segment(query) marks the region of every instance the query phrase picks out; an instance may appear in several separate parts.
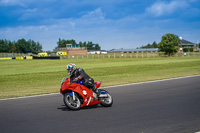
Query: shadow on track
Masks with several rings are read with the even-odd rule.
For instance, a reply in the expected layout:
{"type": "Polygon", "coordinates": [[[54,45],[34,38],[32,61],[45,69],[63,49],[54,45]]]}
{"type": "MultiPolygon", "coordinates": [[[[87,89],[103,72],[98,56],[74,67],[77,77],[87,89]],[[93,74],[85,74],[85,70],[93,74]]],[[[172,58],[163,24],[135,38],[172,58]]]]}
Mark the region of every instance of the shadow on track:
{"type": "MultiPolygon", "coordinates": [[[[94,109],[98,108],[102,108],[102,106],[98,105],[93,105],[91,106],[86,106],[81,108],[80,110],[94,109]]],[[[72,110],[71,110],[67,107],[65,105],[61,105],[61,107],[56,108],[62,111],[74,111],[72,110]]]]}

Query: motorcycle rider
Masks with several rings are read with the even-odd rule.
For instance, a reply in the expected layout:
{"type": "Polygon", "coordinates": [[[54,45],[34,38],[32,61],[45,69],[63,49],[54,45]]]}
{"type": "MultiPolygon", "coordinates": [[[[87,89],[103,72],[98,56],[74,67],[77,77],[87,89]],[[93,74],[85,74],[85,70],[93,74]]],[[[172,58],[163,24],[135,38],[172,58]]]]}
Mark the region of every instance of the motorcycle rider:
{"type": "Polygon", "coordinates": [[[90,89],[95,93],[96,93],[98,99],[99,93],[99,92],[97,88],[96,89],[96,84],[95,84],[93,79],[85,73],[85,71],[81,68],[77,68],[75,64],[71,63],[69,64],[68,64],[66,69],[68,70],[68,74],[71,75],[70,78],[70,82],[72,83],[74,82],[83,80],[84,81],[84,85],[88,88],[90,89]]]}

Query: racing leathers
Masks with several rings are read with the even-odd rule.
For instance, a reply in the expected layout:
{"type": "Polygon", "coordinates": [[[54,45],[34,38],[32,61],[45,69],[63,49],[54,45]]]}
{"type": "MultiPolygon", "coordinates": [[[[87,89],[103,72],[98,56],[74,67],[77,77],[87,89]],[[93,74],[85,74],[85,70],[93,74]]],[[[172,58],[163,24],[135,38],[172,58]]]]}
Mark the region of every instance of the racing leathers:
{"type": "Polygon", "coordinates": [[[98,97],[99,93],[97,87],[96,89],[96,84],[95,84],[93,79],[85,73],[85,72],[82,68],[78,68],[74,70],[70,77],[70,81],[71,83],[75,82],[79,80],[83,80],[84,81],[84,85],[88,88],[90,89],[97,94],[98,97]]]}

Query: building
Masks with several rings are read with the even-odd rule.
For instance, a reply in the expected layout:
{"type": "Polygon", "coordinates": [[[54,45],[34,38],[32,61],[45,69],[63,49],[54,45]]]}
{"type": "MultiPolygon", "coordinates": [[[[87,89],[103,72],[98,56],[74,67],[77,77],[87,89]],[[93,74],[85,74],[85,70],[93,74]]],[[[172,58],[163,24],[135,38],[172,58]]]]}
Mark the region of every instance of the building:
{"type": "Polygon", "coordinates": [[[62,48],[58,48],[57,51],[57,55],[82,55],[87,54],[87,48],[85,47],[81,47],[77,44],[66,44],[66,47],[62,48]]]}
{"type": "Polygon", "coordinates": [[[179,37],[180,41],[180,47],[179,52],[183,52],[185,48],[186,49],[193,49],[193,51],[197,51],[199,50],[195,47],[195,43],[193,43],[189,41],[182,39],[182,37],[179,37]]]}
{"type": "Polygon", "coordinates": [[[66,48],[79,48],[80,47],[79,44],[66,44],[66,48]]]}
{"type": "Polygon", "coordinates": [[[143,48],[139,49],[114,49],[109,51],[109,52],[116,53],[138,53],[151,52],[158,52],[159,49],[157,48],[143,48]]]}
{"type": "Polygon", "coordinates": [[[195,44],[186,40],[182,39],[180,39],[180,44],[182,48],[192,48],[196,45],[195,44]]]}
{"type": "Polygon", "coordinates": [[[90,50],[92,51],[88,51],[87,54],[107,54],[107,51],[105,50],[90,50]]]}

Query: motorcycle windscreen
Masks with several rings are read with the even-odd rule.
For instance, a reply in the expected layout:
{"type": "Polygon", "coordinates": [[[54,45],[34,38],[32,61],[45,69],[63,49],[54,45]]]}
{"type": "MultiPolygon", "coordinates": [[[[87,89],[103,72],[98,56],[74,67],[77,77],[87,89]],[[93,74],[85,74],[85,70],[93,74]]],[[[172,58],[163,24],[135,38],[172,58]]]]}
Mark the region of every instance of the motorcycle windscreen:
{"type": "Polygon", "coordinates": [[[61,86],[63,84],[68,77],[64,77],[61,82],[61,86]]]}

